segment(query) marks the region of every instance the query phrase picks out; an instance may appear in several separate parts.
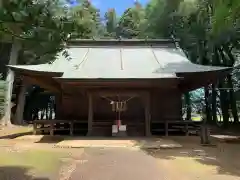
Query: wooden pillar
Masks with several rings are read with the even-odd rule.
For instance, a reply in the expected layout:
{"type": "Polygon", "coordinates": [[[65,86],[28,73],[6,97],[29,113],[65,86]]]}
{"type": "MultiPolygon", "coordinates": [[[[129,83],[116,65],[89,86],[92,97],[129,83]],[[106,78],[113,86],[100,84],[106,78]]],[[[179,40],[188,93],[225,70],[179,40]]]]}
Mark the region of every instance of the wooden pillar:
{"type": "Polygon", "coordinates": [[[92,132],[93,117],[93,104],[92,95],[90,92],[88,95],[88,134],[86,135],[91,136],[92,132]]]}
{"type": "Polygon", "coordinates": [[[165,136],[168,136],[168,121],[166,119],[164,125],[165,123],[165,136]]]}
{"type": "Polygon", "coordinates": [[[16,124],[22,125],[23,124],[23,120],[24,116],[23,118],[25,103],[26,96],[26,92],[28,85],[28,84],[23,82],[21,88],[20,87],[20,92],[18,96],[17,107],[15,116],[15,120],[16,124]]]}
{"type": "Polygon", "coordinates": [[[36,135],[37,133],[37,126],[36,121],[33,121],[33,135],[36,135]]]}
{"type": "Polygon", "coordinates": [[[50,124],[50,136],[53,136],[54,134],[54,123],[52,121],[50,124]]]}
{"type": "Polygon", "coordinates": [[[55,93],[55,107],[56,105],[55,119],[60,120],[62,117],[62,94],[61,93],[57,93],[56,95],[55,93]]]}
{"type": "Polygon", "coordinates": [[[70,136],[73,136],[74,132],[73,134],[74,126],[74,122],[72,122],[74,121],[70,122],[70,136]]]}
{"type": "Polygon", "coordinates": [[[144,96],[145,96],[144,100],[145,98],[145,135],[147,136],[151,136],[151,122],[150,107],[150,96],[147,92],[144,96]]]}
{"type": "Polygon", "coordinates": [[[186,123],[185,126],[186,134],[185,132],[186,136],[189,136],[189,130],[188,123],[186,123]]]}

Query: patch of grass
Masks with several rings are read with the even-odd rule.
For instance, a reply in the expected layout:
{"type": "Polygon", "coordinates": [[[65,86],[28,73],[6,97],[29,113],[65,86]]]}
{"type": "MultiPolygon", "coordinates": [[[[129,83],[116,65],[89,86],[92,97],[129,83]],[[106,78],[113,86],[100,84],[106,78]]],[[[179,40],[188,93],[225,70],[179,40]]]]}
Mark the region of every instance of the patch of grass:
{"type": "Polygon", "coordinates": [[[194,116],[196,117],[192,117],[192,121],[196,121],[197,122],[202,120],[201,116],[194,116]]]}
{"type": "MultiPolygon", "coordinates": [[[[192,121],[198,122],[202,120],[202,119],[201,115],[197,115],[199,116],[192,116],[191,120],[192,118],[192,121]]],[[[217,118],[219,122],[222,122],[223,120],[223,118],[218,115],[217,118]]],[[[230,117],[230,121],[233,121],[233,119],[234,118],[230,117]]]]}
{"type": "Polygon", "coordinates": [[[0,154],[0,166],[19,166],[32,168],[38,172],[43,173],[53,172],[54,171],[58,169],[60,165],[60,160],[65,154],[63,153],[50,151],[40,150],[27,150],[29,151],[15,152],[1,151],[0,154]]]}

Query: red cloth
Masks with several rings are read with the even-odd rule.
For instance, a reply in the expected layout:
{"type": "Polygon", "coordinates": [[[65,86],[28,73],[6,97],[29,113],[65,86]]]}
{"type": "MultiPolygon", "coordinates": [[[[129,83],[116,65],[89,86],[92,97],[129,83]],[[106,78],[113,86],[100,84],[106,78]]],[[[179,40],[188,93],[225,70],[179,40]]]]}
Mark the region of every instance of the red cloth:
{"type": "Polygon", "coordinates": [[[121,120],[117,120],[117,124],[118,130],[121,124],[121,120]]]}

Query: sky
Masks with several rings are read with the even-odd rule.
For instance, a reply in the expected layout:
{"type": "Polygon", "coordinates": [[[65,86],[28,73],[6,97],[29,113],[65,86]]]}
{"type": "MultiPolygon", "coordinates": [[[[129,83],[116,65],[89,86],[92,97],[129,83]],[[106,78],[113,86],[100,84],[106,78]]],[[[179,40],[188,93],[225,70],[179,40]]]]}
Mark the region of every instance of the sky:
{"type": "MultiPolygon", "coordinates": [[[[100,9],[101,13],[102,14],[103,14],[110,8],[114,8],[119,16],[120,15],[125,11],[123,10],[125,10],[130,7],[134,5],[135,0],[90,0],[94,6],[95,6],[100,9]]],[[[149,0],[138,0],[142,5],[146,5],[149,0]]],[[[71,0],[73,5],[74,3],[75,5],[74,1],[76,0],[71,0]]]]}

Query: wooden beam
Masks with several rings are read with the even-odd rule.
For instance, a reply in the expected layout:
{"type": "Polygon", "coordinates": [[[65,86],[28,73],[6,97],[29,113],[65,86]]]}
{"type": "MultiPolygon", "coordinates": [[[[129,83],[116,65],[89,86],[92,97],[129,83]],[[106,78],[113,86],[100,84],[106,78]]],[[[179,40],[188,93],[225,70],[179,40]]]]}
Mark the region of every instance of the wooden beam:
{"type": "Polygon", "coordinates": [[[228,73],[224,71],[225,72],[218,71],[220,72],[208,72],[194,73],[187,75],[185,75],[184,80],[182,80],[178,86],[182,93],[183,93],[195,90],[199,88],[200,88],[210,85],[208,84],[213,84],[220,80],[224,78],[228,73]]]}
{"type": "Polygon", "coordinates": [[[91,91],[92,95],[103,96],[114,96],[118,95],[123,96],[142,96],[140,95],[145,94],[146,91],[136,90],[98,90],[94,91],[95,90],[91,91]]]}
{"type": "Polygon", "coordinates": [[[218,81],[216,80],[214,81],[213,79],[211,82],[211,78],[209,81],[209,79],[207,80],[201,80],[200,82],[200,80],[184,82],[183,83],[179,85],[179,88],[182,93],[189,92],[203,87],[207,86],[212,83],[218,81]]]}
{"type": "Polygon", "coordinates": [[[93,102],[92,95],[90,92],[88,95],[88,102],[89,100],[88,107],[88,134],[86,135],[91,136],[92,135],[92,131],[93,119],[93,104],[92,100],[93,102]]]}
{"type": "Polygon", "coordinates": [[[70,81],[60,82],[63,84],[71,85],[77,87],[96,88],[100,88],[104,87],[107,88],[112,87],[121,88],[125,87],[140,88],[154,87],[161,88],[165,88],[163,89],[170,88],[175,88],[178,86],[179,80],[180,79],[174,79],[174,80],[166,78],[165,80],[161,79],[151,80],[143,80],[121,81],[115,80],[117,81],[100,81],[102,82],[96,81],[90,81],[92,80],[84,81],[80,81],[82,80],[76,81],[70,81]]]}
{"type": "Polygon", "coordinates": [[[34,84],[41,86],[41,87],[56,93],[60,93],[61,92],[60,88],[59,88],[55,86],[50,83],[47,83],[40,79],[34,77],[24,76],[24,80],[28,81],[29,83],[34,84]]]}

